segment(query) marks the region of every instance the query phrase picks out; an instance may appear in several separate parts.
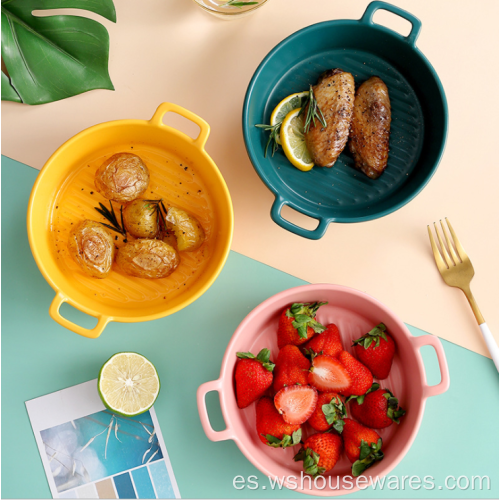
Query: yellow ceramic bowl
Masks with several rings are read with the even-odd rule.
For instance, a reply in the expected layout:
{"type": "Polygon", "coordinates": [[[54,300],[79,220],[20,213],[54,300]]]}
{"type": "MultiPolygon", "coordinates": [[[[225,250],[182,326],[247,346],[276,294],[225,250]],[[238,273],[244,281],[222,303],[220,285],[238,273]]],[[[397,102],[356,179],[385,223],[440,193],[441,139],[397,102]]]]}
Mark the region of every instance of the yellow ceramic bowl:
{"type": "Polygon", "coordinates": [[[86,129],[69,140],[54,153],[42,169],[33,188],[29,202],[27,223],[30,246],[38,267],[56,294],[49,310],[51,317],[61,325],[85,337],[97,338],[110,321],[127,322],[147,321],[170,315],[192,303],[210,287],[222,269],[229,253],[233,230],[233,211],[230,195],[222,175],[204,148],[211,129],[202,118],[172,103],[163,103],[158,108],[151,120],[123,120],[108,122],[86,129]],[[95,189],[93,181],[96,169],[109,156],[123,151],[136,153],[144,160],[150,171],[151,179],[145,198],[163,198],[167,204],[177,206],[195,215],[205,229],[206,241],[198,251],[181,253],[181,265],[170,277],[155,280],[136,278],[122,274],[114,268],[106,279],[96,279],[85,275],[69,255],[66,245],[70,230],[83,219],[104,220],[93,208],[100,202],[109,204],[95,189]],[[201,128],[196,140],[162,122],[166,112],[174,112],[192,121],[201,128]],[[92,329],[86,329],[61,316],[59,308],[65,302],[96,318],[98,324],[92,329]]]}

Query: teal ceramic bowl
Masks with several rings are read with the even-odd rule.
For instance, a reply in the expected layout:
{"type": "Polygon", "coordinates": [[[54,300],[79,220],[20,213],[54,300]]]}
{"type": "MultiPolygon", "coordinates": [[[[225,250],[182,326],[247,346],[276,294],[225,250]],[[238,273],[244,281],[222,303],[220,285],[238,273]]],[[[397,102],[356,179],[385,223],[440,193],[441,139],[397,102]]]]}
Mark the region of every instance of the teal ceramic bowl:
{"type": "Polygon", "coordinates": [[[275,195],[270,215],[278,225],[300,236],[312,239],[322,238],[331,222],[350,223],[367,221],[388,215],[411,201],[425,186],[436,171],[444,150],[447,135],[448,117],[446,97],[441,83],[433,67],[415,45],[422,23],[413,15],[388,3],[376,1],[370,3],[360,20],[341,20],[322,22],[303,29],[286,38],[269,53],[257,69],[248,87],[243,108],[243,130],[246,147],[251,161],[260,178],[275,195]],[[310,172],[301,172],[290,164],[281,150],[272,156],[263,157],[268,134],[254,125],[270,122],[272,110],[286,96],[309,88],[323,71],[337,67],[352,73],[357,85],[374,75],[380,76],[388,86],[391,101],[392,117],[389,160],[386,171],[374,181],[352,167],[354,163],[346,147],[333,168],[314,167],[310,172]],[[406,37],[373,22],[373,14],[380,9],[387,10],[408,20],[412,26],[410,34],[406,37]],[[281,214],[284,205],[319,221],[317,228],[311,231],[300,227],[284,219],[281,214]]]}

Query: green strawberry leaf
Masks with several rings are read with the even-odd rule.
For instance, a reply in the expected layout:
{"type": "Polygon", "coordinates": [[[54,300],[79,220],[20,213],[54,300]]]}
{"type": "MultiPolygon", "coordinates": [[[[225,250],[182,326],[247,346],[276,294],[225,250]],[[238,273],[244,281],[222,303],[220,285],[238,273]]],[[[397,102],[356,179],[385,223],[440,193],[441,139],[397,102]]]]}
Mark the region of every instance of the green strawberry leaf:
{"type": "Polygon", "coordinates": [[[333,425],[336,421],[340,420],[344,416],[346,416],[346,410],[345,406],[340,398],[337,396],[331,399],[330,403],[322,405],[322,411],[329,425],[333,425]]]}
{"type": "Polygon", "coordinates": [[[257,356],[256,356],[250,352],[236,352],[236,356],[241,359],[254,359],[262,363],[262,365],[267,371],[272,372],[274,368],[275,364],[269,361],[270,353],[269,349],[265,348],[259,352],[257,356]]]}
{"type": "Polygon", "coordinates": [[[360,405],[364,403],[365,396],[372,392],[373,392],[379,389],[380,385],[377,383],[373,383],[371,387],[367,390],[365,394],[361,395],[353,395],[349,396],[346,400],[346,403],[350,401],[351,400],[356,399],[358,404],[360,405]]]}
{"type": "Polygon", "coordinates": [[[305,348],[307,349],[303,349],[304,355],[312,362],[316,356],[323,354],[323,350],[318,353],[316,353],[313,349],[309,348],[305,348]]]}
{"type": "Polygon", "coordinates": [[[16,100],[12,88],[17,93],[21,101],[27,104],[41,104],[55,101],[76,95],[94,89],[114,89],[108,73],[109,37],[107,30],[102,24],[89,18],[72,15],[55,15],[44,17],[33,16],[32,12],[36,10],[47,10],[63,8],[75,8],[93,12],[115,23],[116,15],[112,0],[2,0],[1,7],[2,37],[2,57],[9,75],[11,89],[6,85],[7,81],[2,75],[2,100],[16,100]]]}
{"type": "Polygon", "coordinates": [[[266,348],[264,348],[258,353],[257,358],[257,360],[261,361],[263,363],[268,363],[270,358],[270,350],[266,348]]]}
{"type": "Polygon", "coordinates": [[[315,477],[324,473],[326,469],[318,466],[320,456],[310,448],[306,449],[302,448],[294,457],[294,461],[303,461],[304,472],[314,477],[315,477]]]}
{"type": "Polygon", "coordinates": [[[375,327],[369,332],[365,335],[361,337],[353,342],[352,346],[358,345],[362,345],[366,349],[368,349],[372,343],[376,343],[372,348],[380,347],[380,338],[383,338],[387,343],[387,337],[385,333],[387,327],[382,323],[381,323],[375,327]]]}
{"type": "Polygon", "coordinates": [[[399,403],[398,399],[387,389],[384,390],[387,391],[383,395],[387,400],[388,409],[387,410],[387,416],[397,424],[400,424],[399,418],[406,414],[406,411],[402,408],[400,406],[398,410],[399,403]]]}
{"type": "Polygon", "coordinates": [[[340,434],[342,434],[345,423],[345,421],[341,419],[337,419],[333,424],[333,429],[334,429],[340,434]]]}
{"type": "Polygon", "coordinates": [[[302,438],[302,430],[300,427],[298,430],[293,432],[292,435],[292,445],[296,445],[299,444],[302,438]]]}
{"type": "Polygon", "coordinates": [[[292,433],[292,436],[285,434],[281,440],[273,435],[267,434],[266,435],[262,434],[266,439],[269,446],[276,448],[280,447],[284,448],[292,446],[299,444],[302,437],[302,430],[299,428],[298,430],[292,433]]]}
{"type": "Polygon", "coordinates": [[[316,313],[320,306],[327,304],[327,302],[316,302],[314,303],[295,303],[291,305],[289,309],[287,309],[285,315],[290,318],[293,318],[292,326],[296,329],[300,338],[307,338],[307,331],[308,327],[311,327],[315,333],[321,333],[327,328],[315,320],[316,313]]]}
{"type": "Polygon", "coordinates": [[[361,439],[360,450],[360,456],[358,460],[353,463],[352,468],[352,473],[353,477],[357,477],[363,473],[367,469],[372,466],[376,462],[382,460],[384,456],[383,452],[381,451],[382,443],[382,439],[379,439],[377,443],[371,443],[370,445],[365,441],[361,439]]]}
{"type": "Polygon", "coordinates": [[[295,315],[295,322],[299,324],[307,324],[311,319],[310,317],[304,314],[299,314],[295,315]]]}
{"type": "Polygon", "coordinates": [[[321,333],[325,331],[326,329],[326,327],[322,325],[315,320],[313,320],[315,319],[311,320],[309,326],[312,328],[315,333],[321,333]]]}
{"type": "Polygon", "coordinates": [[[236,355],[238,358],[245,359],[254,359],[256,358],[255,355],[250,352],[237,352],[236,355]]]}

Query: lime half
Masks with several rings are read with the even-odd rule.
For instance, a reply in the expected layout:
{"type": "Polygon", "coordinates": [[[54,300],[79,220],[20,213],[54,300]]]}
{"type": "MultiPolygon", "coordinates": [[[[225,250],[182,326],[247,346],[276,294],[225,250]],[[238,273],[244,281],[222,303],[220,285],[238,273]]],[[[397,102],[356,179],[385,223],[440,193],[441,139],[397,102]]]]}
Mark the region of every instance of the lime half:
{"type": "Polygon", "coordinates": [[[154,403],[159,393],[160,387],[160,381],[154,365],[142,355],[132,352],[122,352],[114,355],[103,365],[100,371],[98,381],[98,392],[105,406],[112,411],[125,416],[134,416],[146,412],[154,403]]]}
{"type": "MultiPolygon", "coordinates": [[[[296,93],[288,96],[281,101],[272,112],[270,120],[270,125],[273,126],[277,124],[282,122],[289,113],[293,110],[297,108],[301,108],[310,92],[304,90],[304,92],[296,93]]],[[[278,133],[276,140],[277,140],[277,143],[281,145],[281,139],[278,133]]]]}

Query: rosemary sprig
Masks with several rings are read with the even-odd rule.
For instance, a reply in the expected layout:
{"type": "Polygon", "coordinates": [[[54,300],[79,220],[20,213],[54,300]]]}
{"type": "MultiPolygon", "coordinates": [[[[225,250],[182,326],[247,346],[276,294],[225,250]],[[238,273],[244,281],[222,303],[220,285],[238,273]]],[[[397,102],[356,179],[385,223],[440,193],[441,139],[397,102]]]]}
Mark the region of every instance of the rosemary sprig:
{"type": "Polygon", "coordinates": [[[307,111],[304,124],[304,133],[308,133],[312,122],[315,127],[317,118],[323,127],[327,127],[327,123],[321,110],[317,103],[312,87],[310,84],[309,94],[304,103],[301,110],[300,114],[304,113],[307,106],[307,111]]]}
{"type": "Polygon", "coordinates": [[[259,3],[256,1],[244,1],[230,0],[220,6],[223,7],[232,6],[240,8],[246,6],[254,5],[259,3]]]}
{"type": "Polygon", "coordinates": [[[156,211],[158,216],[158,231],[159,233],[163,232],[168,235],[168,231],[166,223],[165,216],[167,214],[167,210],[163,202],[163,198],[158,200],[143,200],[149,203],[144,208],[150,208],[156,211]]]}
{"type": "Polygon", "coordinates": [[[123,219],[123,206],[120,207],[121,225],[118,220],[111,201],[110,202],[110,209],[101,203],[99,203],[99,207],[94,207],[100,214],[110,222],[110,224],[99,222],[106,227],[120,234],[124,237],[124,242],[127,242],[127,235],[123,219]]]}
{"type": "Polygon", "coordinates": [[[279,135],[282,122],[280,122],[274,125],[258,124],[254,126],[261,128],[265,130],[270,132],[268,140],[265,147],[264,157],[267,157],[267,152],[268,148],[272,143],[272,157],[278,151],[279,147],[277,140],[278,135],[279,135]]]}

